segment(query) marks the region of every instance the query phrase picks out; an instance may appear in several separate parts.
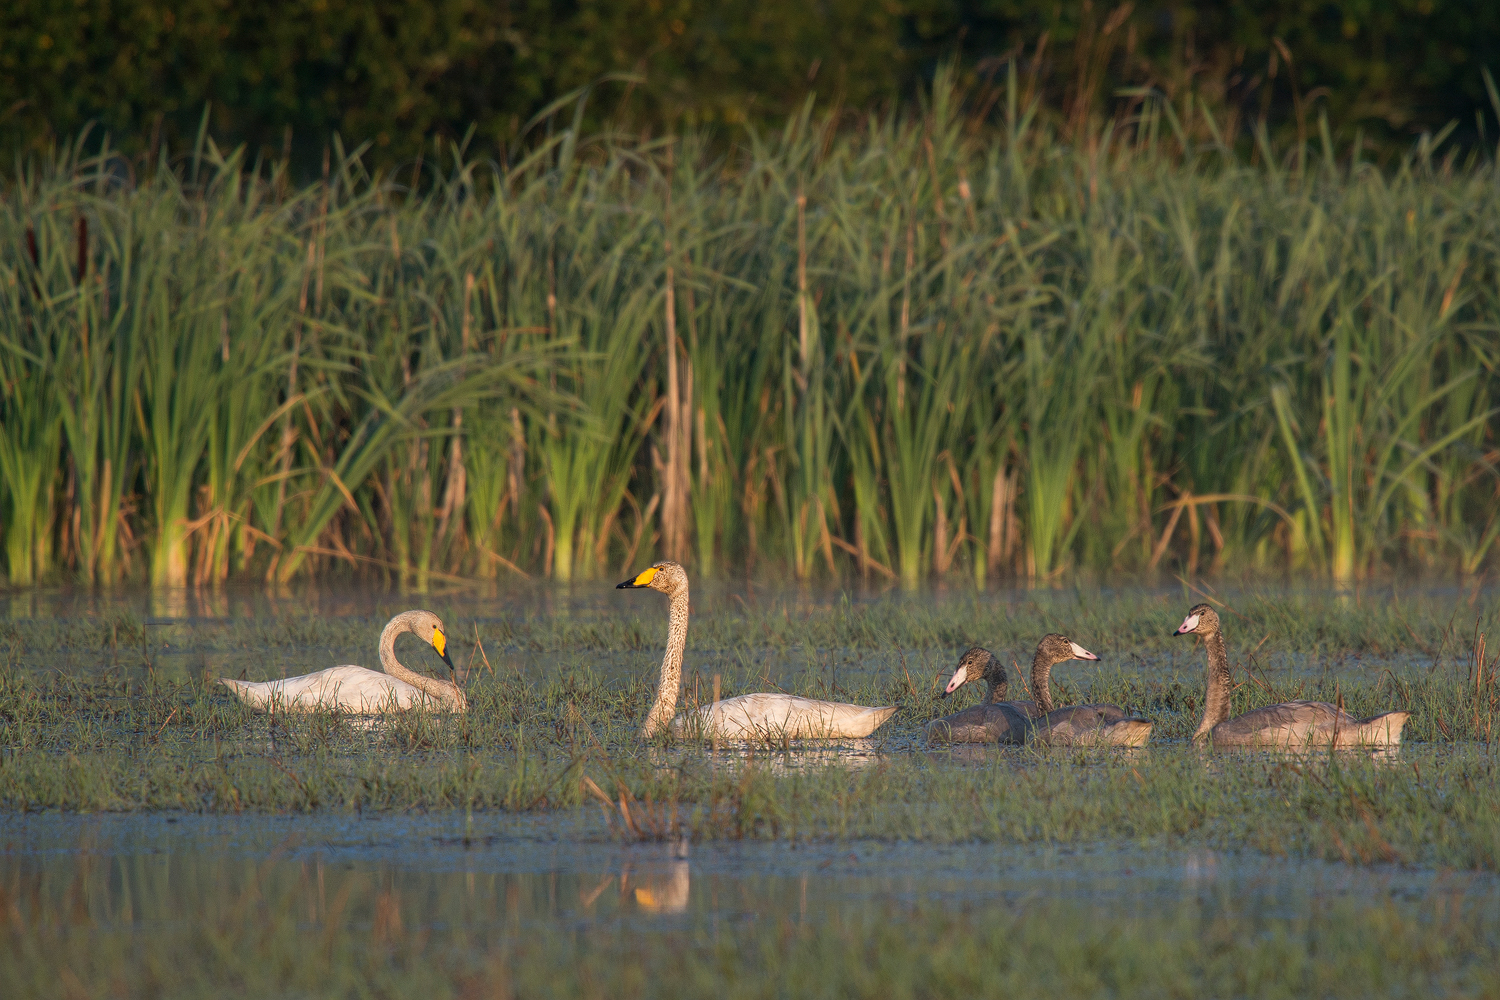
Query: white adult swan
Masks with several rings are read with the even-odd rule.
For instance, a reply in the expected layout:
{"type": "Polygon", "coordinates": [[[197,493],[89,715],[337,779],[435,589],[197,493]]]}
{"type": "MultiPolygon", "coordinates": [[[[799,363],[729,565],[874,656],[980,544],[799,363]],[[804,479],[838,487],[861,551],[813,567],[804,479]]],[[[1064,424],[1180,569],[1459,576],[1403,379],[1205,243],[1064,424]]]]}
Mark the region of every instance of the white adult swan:
{"type": "Polygon", "coordinates": [[[1146,744],[1153,726],[1150,721],[1111,704],[1092,704],[1055,708],[1050,694],[1050,670],[1053,665],[1071,659],[1096,660],[1100,658],[1062,635],[1054,633],[1044,636],[1037,646],[1032,665],[1032,693],[1044,716],[1035,723],[1037,731],[1030,741],[1051,746],[1104,745],[1138,747],[1146,744]]]}
{"type": "Polygon", "coordinates": [[[1193,740],[1207,740],[1215,746],[1256,746],[1270,748],[1300,748],[1310,746],[1358,746],[1381,747],[1398,745],[1408,712],[1393,711],[1360,720],[1330,703],[1300,700],[1262,707],[1229,719],[1232,679],[1219,616],[1208,604],[1195,605],[1174,635],[1201,635],[1208,654],[1207,689],[1204,714],[1193,740]]]}
{"type": "Polygon", "coordinates": [[[650,588],[670,597],[668,639],[655,700],[643,726],[642,735],[648,739],[669,725],[676,733],[697,732],[729,739],[757,739],[787,736],[801,739],[866,737],[895,713],[895,707],[869,707],[804,698],[780,693],[756,693],[724,699],[674,718],[679,691],[689,615],[689,585],[685,569],[674,561],[657,562],[634,577],[617,585],[617,589],[650,588]]]}
{"type": "Polygon", "coordinates": [[[1005,667],[989,650],[975,646],[962,655],[942,697],[947,698],[966,683],[981,680],[988,682],[982,703],[956,713],[934,720],[926,727],[927,742],[978,743],[1023,743],[1032,726],[1031,720],[1045,713],[1032,701],[1007,701],[1008,679],[1005,667]]]}
{"type": "Polygon", "coordinates": [[[466,699],[461,687],[463,677],[455,673],[454,680],[439,680],[416,673],[399,664],[393,646],[398,635],[409,632],[430,643],[452,672],[454,667],[447,650],[446,636],[440,618],[426,610],[412,610],[394,616],[383,629],[378,652],[384,673],[353,665],[338,666],[302,676],[258,683],[220,677],[221,682],[248,704],[261,709],[307,711],[321,708],[352,714],[378,714],[391,709],[408,709],[418,704],[444,711],[465,712],[466,699]]]}

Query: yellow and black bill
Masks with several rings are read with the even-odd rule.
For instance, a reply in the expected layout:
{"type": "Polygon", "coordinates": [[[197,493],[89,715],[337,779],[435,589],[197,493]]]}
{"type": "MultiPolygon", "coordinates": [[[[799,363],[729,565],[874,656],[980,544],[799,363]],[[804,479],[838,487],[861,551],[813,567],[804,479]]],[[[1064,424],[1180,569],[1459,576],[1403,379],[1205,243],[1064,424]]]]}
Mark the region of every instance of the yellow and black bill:
{"type": "Polygon", "coordinates": [[[649,567],[634,577],[622,582],[617,585],[616,589],[630,589],[647,587],[659,571],[654,567],[649,567]]]}
{"type": "Polygon", "coordinates": [[[448,652],[446,636],[440,628],[434,630],[432,644],[434,649],[448,666],[450,670],[455,670],[454,665],[448,652]]]}

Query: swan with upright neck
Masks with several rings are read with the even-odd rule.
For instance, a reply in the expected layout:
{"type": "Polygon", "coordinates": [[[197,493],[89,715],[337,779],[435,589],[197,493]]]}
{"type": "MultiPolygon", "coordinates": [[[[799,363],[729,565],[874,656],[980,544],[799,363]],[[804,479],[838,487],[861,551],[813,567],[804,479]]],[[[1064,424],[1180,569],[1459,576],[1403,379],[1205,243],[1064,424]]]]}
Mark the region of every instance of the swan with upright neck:
{"type": "Polygon", "coordinates": [[[1193,740],[1210,742],[1215,747],[1250,746],[1274,749],[1296,749],[1312,746],[1350,747],[1354,746],[1385,747],[1398,745],[1408,712],[1395,711],[1361,719],[1328,702],[1298,700],[1263,707],[1229,718],[1232,678],[1220,618],[1209,604],[1196,604],[1173,634],[1201,636],[1208,656],[1207,687],[1203,717],[1193,740]]]}
{"type": "Polygon", "coordinates": [[[446,634],[439,618],[427,610],[411,610],[395,616],[383,628],[378,649],[383,672],[352,665],[338,666],[296,677],[257,683],[221,677],[219,681],[247,703],[262,710],[306,711],[322,709],[369,716],[391,710],[405,710],[419,705],[443,711],[464,712],[467,707],[460,673],[451,680],[438,680],[409,670],[396,659],[394,644],[399,634],[412,633],[431,645],[453,673],[454,666],[447,650],[446,634]]]}
{"type": "Polygon", "coordinates": [[[1043,717],[1036,720],[1034,734],[1028,742],[1054,746],[1097,746],[1102,745],[1136,747],[1146,744],[1153,724],[1143,717],[1129,714],[1121,707],[1111,704],[1090,704],[1058,708],[1054,706],[1050,690],[1050,669],[1057,664],[1071,659],[1096,660],[1100,658],[1061,634],[1044,635],[1037,647],[1033,658],[1031,688],[1043,717]]]}
{"type": "Polygon", "coordinates": [[[1005,667],[988,649],[975,646],[964,652],[942,696],[948,698],[967,682],[986,681],[986,692],[980,704],[932,721],[927,727],[926,736],[929,743],[1023,743],[1035,717],[1043,714],[1034,701],[1007,701],[1008,679],[1005,667]]]}
{"type": "Polygon", "coordinates": [[[659,562],[617,585],[617,589],[653,589],[670,597],[668,639],[655,698],[643,726],[642,735],[648,739],[668,727],[679,734],[696,733],[720,738],[752,740],[787,737],[803,739],[867,737],[896,711],[895,706],[869,707],[811,699],[779,693],[755,693],[719,700],[680,716],[676,715],[690,608],[688,577],[681,564],[670,561],[659,562]]]}

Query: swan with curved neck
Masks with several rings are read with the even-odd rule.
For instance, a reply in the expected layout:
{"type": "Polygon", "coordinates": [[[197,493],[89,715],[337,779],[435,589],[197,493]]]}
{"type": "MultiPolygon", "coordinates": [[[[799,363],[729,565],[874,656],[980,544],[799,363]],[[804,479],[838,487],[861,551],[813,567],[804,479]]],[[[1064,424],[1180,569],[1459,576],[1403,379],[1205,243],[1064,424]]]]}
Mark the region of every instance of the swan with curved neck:
{"type": "Polygon", "coordinates": [[[453,680],[440,680],[411,671],[400,663],[395,654],[395,640],[400,634],[411,633],[429,643],[453,672],[454,667],[447,650],[446,634],[439,618],[427,610],[411,610],[395,616],[385,626],[380,636],[379,655],[383,672],[352,665],[337,666],[305,675],[266,682],[252,682],[220,677],[221,682],[249,705],[265,710],[309,711],[320,708],[352,714],[376,714],[393,709],[407,709],[420,704],[443,711],[462,712],[466,710],[462,675],[455,672],[453,680]]]}
{"type": "Polygon", "coordinates": [[[926,734],[928,742],[977,743],[1023,743],[1032,721],[1043,713],[1034,701],[1007,701],[1008,679],[1005,667],[989,650],[975,646],[964,652],[942,696],[946,698],[955,693],[964,683],[986,681],[986,692],[980,704],[935,720],[928,724],[926,734]]]}
{"type": "Polygon", "coordinates": [[[1209,604],[1196,604],[1173,634],[1201,636],[1207,653],[1208,663],[1204,714],[1193,740],[1206,740],[1216,746],[1255,746],[1269,748],[1299,748],[1311,746],[1349,747],[1354,746],[1382,747],[1398,745],[1408,712],[1396,711],[1361,719],[1330,703],[1300,700],[1262,707],[1230,718],[1232,679],[1220,618],[1209,604]]]}
{"type": "Polygon", "coordinates": [[[1032,668],[1032,693],[1043,715],[1037,722],[1033,742],[1049,745],[1109,745],[1134,747],[1144,745],[1150,734],[1153,723],[1112,704],[1090,704],[1059,708],[1054,706],[1050,690],[1050,670],[1055,664],[1072,659],[1095,660],[1100,658],[1061,634],[1052,633],[1043,637],[1035,651],[1032,668]]]}
{"type": "Polygon", "coordinates": [[[804,698],[780,693],[755,693],[724,699],[676,717],[690,607],[688,577],[681,564],[665,560],[652,565],[634,577],[617,585],[617,589],[654,589],[670,598],[668,639],[656,695],[641,732],[648,739],[669,726],[676,732],[695,731],[730,739],[760,739],[786,736],[804,739],[867,737],[896,711],[894,706],[870,707],[804,698]]]}

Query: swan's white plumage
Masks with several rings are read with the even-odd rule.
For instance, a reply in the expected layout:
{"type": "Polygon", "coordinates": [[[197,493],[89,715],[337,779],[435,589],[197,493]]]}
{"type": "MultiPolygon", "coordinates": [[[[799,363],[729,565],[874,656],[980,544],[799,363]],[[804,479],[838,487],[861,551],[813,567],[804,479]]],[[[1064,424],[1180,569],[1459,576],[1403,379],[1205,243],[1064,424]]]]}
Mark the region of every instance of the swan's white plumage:
{"type": "Polygon", "coordinates": [[[441,621],[429,611],[413,610],[394,616],[381,631],[379,654],[384,673],[355,665],[343,665],[292,678],[258,682],[220,678],[220,682],[248,704],[267,711],[308,711],[320,709],[360,715],[371,715],[423,706],[438,710],[465,711],[466,699],[458,681],[438,680],[407,669],[395,658],[394,641],[400,633],[411,632],[431,644],[452,670],[441,621]]]}
{"type": "Polygon", "coordinates": [[[654,589],[669,596],[669,631],[656,698],[642,731],[647,738],[667,726],[682,734],[731,739],[793,738],[806,739],[862,738],[869,735],[895,712],[895,706],[871,707],[817,700],[777,693],[755,693],[721,700],[675,718],[689,615],[689,586],[685,570],[676,562],[666,561],[655,564],[617,587],[654,589]]]}
{"type": "Polygon", "coordinates": [[[672,723],[674,730],[685,732],[697,729],[704,734],[729,739],[749,739],[787,737],[804,739],[829,738],[859,738],[868,736],[895,712],[895,707],[868,707],[812,699],[780,693],[753,693],[725,699],[677,716],[672,723]]]}
{"type": "Polygon", "coordinates": [[[247,703],[263,709],[305,711],[326,708],[357,714],[376,714],[386,711],[408,709],[424,701],[432,701],[423,691],[385,673],[354,665],[341,665],[301,676],[258,683],[225,678],[220,681],[247,703]]]}

